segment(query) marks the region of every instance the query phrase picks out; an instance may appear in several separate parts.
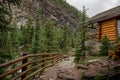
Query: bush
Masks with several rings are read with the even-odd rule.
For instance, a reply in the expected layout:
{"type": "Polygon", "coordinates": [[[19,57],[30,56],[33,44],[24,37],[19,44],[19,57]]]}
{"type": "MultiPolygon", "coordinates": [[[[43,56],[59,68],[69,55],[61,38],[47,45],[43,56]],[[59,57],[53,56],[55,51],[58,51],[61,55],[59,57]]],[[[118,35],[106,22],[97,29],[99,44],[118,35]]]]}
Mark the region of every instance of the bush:
{"type": "Polygon", "coordinates": [[[108,36],[104,36],[104,37],[101,42],[100,50],[98,52],[99,55],[102,56],[107,56],[108,55],[109,45],[109,41],[107,37],[108,36]]]}
{"type": "Polygon", "coordinates": [[[119,43],[120,41],[120,37],[117,37],[115,41],[115,43],[119,43]]]}
{"type": "Polygon", "coordinates": [[[116,44],[115,47],[115,55],[118,57],[120,57],[120,42],[116,44]]]}
{"type": "Polygon", "coordinates": [[[108,54],[109,58],[113,58],[111,57],[116,54],[115,53],[114,51],[108,51],[108,54]]]}
{"type": "Polygon", "coordinates": [[[115,43],[114,50],[112,51],[108,51],[108,54],[109,58],[110,58],[114,60],[120,59],[120,42],[116,44],[115,43]]]}

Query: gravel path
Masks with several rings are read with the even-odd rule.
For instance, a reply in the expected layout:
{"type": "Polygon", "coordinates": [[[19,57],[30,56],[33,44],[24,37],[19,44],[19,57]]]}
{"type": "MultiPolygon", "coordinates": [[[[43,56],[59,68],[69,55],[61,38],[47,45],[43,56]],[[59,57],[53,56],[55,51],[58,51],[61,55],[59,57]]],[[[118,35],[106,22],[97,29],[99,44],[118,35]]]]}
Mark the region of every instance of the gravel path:
{"type": "Polygon", "coordinates": [[[44,71],[42,76],[40,77],[44,80],[80,80],[80,73],[75,67],[75,65],[73,61],[74,59],[74,57],[68,57],[70,58],[66,58],[61,61],[60,61],[52,67],[45,69],[45,71],[44,71]]]}
{"type": "Polygon", "coordinates": [[[64,59],[56,65],[62,68],[74,68],[75,67],[75,63],[72,61],[74,61],[74,57],[71,57],[64,59]]]}

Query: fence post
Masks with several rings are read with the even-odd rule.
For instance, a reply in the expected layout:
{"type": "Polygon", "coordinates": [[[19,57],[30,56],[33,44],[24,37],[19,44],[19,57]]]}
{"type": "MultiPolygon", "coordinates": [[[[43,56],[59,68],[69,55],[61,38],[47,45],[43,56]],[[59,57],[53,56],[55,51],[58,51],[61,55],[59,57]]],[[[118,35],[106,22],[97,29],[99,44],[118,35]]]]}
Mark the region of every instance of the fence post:
{"type": "MultiPolygon", "coordinates": [[[[23,64],[27,63],[28,59],[27,58],[23,60],[22,59],[22,64],[23,64]]],[[[22,68],[22,72],[25,72],[23,71],[27,70],[27,66],[26,66],[22,68]]],[[[26,74],[25,74],[21,76],[21,79],[23,79],[28,75],[26,74]]],[[[26,56],[27,54],[28,53],[23,53],[23,56],[26,56]]]]}
{"type": "Polygon", "coordinates": [[[56,55],[58,54],[53,54],[53,57],[55,57],[53,60],[54,60],[53,62],[54,64],[56,60],[56,55]]]}
{"type": "MultiPolygon", "coordinates": [[[[42,59],[44,59],[44,56],[46,55],[42,55],[42,59]]],[[[44,63],[45,60],[42,60],[41,63],[44,63]]],[[[42,64],[42,69],[44,66],[44,64],[42,64]]]]}

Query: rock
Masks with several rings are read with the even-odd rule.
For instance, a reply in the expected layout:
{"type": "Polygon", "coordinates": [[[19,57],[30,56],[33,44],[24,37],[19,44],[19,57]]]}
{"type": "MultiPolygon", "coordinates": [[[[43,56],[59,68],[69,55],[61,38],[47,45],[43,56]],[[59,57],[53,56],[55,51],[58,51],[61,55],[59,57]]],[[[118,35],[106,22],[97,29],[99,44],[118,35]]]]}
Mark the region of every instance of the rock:
{"type": "Polygon", "coordinates": [[[88,66],[80,64],[78,64],[75,66],[79,69],[83,69],[87,70],[88,68],[88,66]]]}
{"type": "Polygon", "coordinates": [[[91,61],[89,61],[91,62],[86,65],[83,66],[88,66],[88,69],[84,70],[84,73],[82,79],[84,80],[85,79],[89,80],[87,79],[91,80],[95,80],[93,79],[98,75],[103,78],[100,80],[103,80],[104,77],[104,80],[110,79],[111,80],[120,80],[120,77],[117,75],[120,75],[120,63],[116,62],[112,60],[102,59],[101,59],[94,61],[95,60],[91,61]]]}
{"type": "Polygon", "coordinates": [[[91,56],[95,56],[97,53],[99,49],[100,45],[100,43],[95,40],[91,39],[89,41],[88,39],[85,43],[85,44],[89,49],[90,50],[86,51],[86,54],[91,56]]]}
{"type": "Polygon", "coordinates": [[[55,80],[53,79],[48,79],[51,80],[55,80]]]}
{"type": "Polygon", "coordinates": [[[63,55],[64,58],[68,58],[70,56],[67,55],[63,55]]]}
{"type": "Polygon", "coordinates": [[[95,59],[91,60],[86,61],[88,62],[94,62],[99,60],[101,59],[95,59]]]}
{"type": "Polygon", "coordinates": [[[36,13],[36,9],[39,9],[40,10],[40,14],[41,22],[43,23],[45,22],[45,18],[51,18],[52,20],[53,22],[54,20],[55,25],[60,26],[62,26],[68,23],[69,23],[69,25],[70,29],[75,28],[79,29],[77,28],[80,26],[78,17],[74,12],[69,9],[69,5],[68,7],[63,6],[64,4],[65,3],[61,4],[55,2],[57,1],[51,0],[22,0],[22,2],[20,8],[19,8],[16,6],[11,6],[13,17],[12,23],[13,23],[15,19],[16,21],[18,26],[20,27],[21,24],[25,24],[27,20],[28,17],[31,17],[32,21],[35,21],[36,13]]]}
{"type": "Polygon", "coordinates": [[[114,71],[116,72],[120,72],[120,65],[117,65],[113,67],[114,71]]]}
{"type": "Polygon", "coordinates": [[[41,75],[40,78],[42,80],[46,77],[45,75],[41,75]]]}
{"type": "Polygon", "coordinates": [[[64,70],[66,69],[62,70],[64,69],[60,70],[59,70],[57,74],[58,77],[57,80],[79,80],[78,76],[72,71],[68,70],[64,70]]]}

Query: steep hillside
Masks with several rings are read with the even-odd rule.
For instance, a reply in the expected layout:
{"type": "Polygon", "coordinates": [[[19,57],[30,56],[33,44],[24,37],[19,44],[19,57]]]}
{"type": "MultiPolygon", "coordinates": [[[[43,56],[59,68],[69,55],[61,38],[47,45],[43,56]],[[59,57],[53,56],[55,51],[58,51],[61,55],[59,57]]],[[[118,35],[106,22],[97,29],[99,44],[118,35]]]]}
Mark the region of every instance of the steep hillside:
{"type": "Polygon", "coordinates": [[[75,8],[71,6],[63,0],[23,0],[21,5],[20,8],[15,7],[17,6],[13,6],[11,7],[13,14],[13,19],[15,19],[18,25],[22,24],[22,23],[24,24],[27,19],[28,16],[32,18],[34,21],[35,17],[37,8],[40,12],[42,22],[44,22],[44,18],[50,18],[56,23],[54,24],[59,26],[67,24],[69,25],[69,27],[73,28],[71,27],[77,28],[79,25],[79,21],[78,17],[79,17],[81,13],[75,8]]]}

